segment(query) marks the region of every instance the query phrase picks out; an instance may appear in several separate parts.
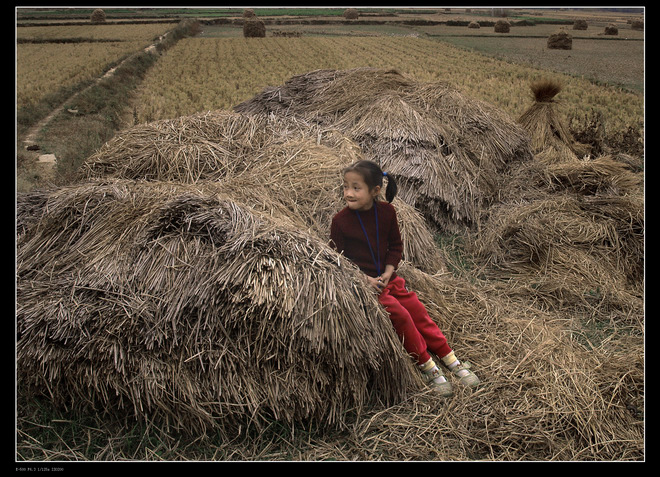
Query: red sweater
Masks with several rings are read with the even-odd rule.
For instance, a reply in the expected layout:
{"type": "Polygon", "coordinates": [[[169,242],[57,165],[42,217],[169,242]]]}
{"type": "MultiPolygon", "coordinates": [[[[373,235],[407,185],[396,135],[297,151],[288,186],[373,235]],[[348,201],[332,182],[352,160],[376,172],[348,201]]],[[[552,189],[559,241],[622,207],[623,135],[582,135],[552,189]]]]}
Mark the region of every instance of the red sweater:
{"type": "MultiPolygon", "coordinates": [[[[333,217],[331,225],[331,246],[355,263],[363,272],[372,277],[378,276],[377,268],[366,240],[365,234],[358,218],[358,213],[369,238],[373,252],[373,257],[377,259],[380,252],[380,272],[384,273],[386,265],[391,264],[396,269],[402,257],[403,247],[395,209],[389,202],[374,202],[378,215],[378,232],[379,244],[376,243],[376,216],[373,208],[367,211],[359,212],[344,208],[333,217]]],[[[394,272],[392,279],[397,276],[394,272]]]]}

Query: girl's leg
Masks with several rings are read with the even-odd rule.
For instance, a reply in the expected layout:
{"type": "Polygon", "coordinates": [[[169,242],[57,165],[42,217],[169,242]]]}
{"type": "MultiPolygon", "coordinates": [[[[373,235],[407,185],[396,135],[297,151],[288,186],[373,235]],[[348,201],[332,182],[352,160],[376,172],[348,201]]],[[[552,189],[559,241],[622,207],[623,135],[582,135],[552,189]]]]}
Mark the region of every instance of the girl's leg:
{"type": "Polygon", "coordinates": [[[426,309],[414,292],[408,291],[405,287],[405,280],[398,276],[389,283],[387,288],[390,289],[390,296],[396,299],[401,306],[407,311],[419,333],[425,342],[429,350],[435,353],[438,357],[442,358],[453,352],[448,343],[446,338],[435,322],[430,317],[426,309]]]}
{"type": "Polygon", "coordinates": [[[476,375],[471,371],[469,363],[462,363],[456,358],[454,353],[448,344],[446,338],[437,325],[433,322],[425,308],[414,292],[408,291],[405,287],[405,282],[400,276],[391,281],[386,288],[390,288],[390,296],[398,301],[399,304],[407,310],[419,333],[427,345],[429,349],[442,359],[443,363],[458,377],[463,384],[473,387],[478,385],[480,381],[476,375]]]}
{"type": "Polygon", "coordinates": [[[401,340],[406,351],[420,364],[426,363],[430,358],[425,340],[420,334],[410,314],[399,302],[395,297],[390,294],[390,284],[379,294],[379,301],[385,308],[389,315],[396,332],[401,340]]]}

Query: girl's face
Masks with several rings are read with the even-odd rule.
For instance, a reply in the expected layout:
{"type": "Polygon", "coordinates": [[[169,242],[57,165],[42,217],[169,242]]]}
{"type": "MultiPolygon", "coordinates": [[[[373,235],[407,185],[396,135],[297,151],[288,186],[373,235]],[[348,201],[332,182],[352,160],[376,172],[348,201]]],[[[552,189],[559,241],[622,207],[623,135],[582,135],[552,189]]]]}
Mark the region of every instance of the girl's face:
{"type": "Polygon", "coordinates": [[[354,171],[349,171],[344,175],[343,190],[343,196],[350,210],[367,211],[373,206],[373,202],[380,192],[380,186],[377,186],[370,191],[367,184],[366,184],[362,175],[354,171]]]}

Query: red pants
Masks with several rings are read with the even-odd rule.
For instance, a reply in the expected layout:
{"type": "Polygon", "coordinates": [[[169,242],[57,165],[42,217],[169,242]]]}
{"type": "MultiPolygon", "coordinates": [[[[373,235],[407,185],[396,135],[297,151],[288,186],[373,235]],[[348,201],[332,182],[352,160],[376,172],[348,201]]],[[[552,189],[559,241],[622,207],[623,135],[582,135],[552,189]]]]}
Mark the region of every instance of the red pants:
{"type": "Polygon", "coordinates": [[[446,338],[439,328],[432,320],[427,311],[414,292],[408,291],[405,287],[405,280],[397,275],[383,290],[379,296],[379,300],[389,314],[394,327],[407,352],[421,364],[426,362],[431,358],[427,350],[433,351],[440,359],[453,351],[449,346],[446,338]]]}

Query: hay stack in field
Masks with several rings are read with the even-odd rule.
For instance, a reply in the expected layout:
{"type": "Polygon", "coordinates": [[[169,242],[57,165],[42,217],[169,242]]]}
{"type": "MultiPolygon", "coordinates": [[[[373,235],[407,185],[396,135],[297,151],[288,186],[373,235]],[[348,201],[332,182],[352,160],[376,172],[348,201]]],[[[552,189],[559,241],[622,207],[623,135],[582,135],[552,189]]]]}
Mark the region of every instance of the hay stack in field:
{"type": "Polygon", "coordinates": [[[561,49],[568,50],[572,49],[572,36],[568,32],[563,29],[549,36],[547,43],[547,47],[550,49],[561,49]]]}
{"type": "Polygon", "coordinates": [[[354,20],[359,18],[359,13],[357,9],[353,8],[349,8],[345,10],[343,14],[344,18],[351,20],[354,20]]]}
{"type": "Polygon", "coordinates": [[[467,245],[476,262],[483,266],[485,275],[508,280],[516,284],[519,292],[555,309],[587,308],[606,315],[612,310],[628,314],[638,320],[642,315],[644,268],[644,219],[643,174],[632,170],[627,163],[614,156],[589,157],[573,139],[553,108],[554,97],[561,89],[560,84],[550,81],[540,81],[532,85],[536,103],[521,116],[520,122],[531,135],[533,149],[536,155],[533,161],[511,170],[507,189],[502,191],[501,200],[485,213],[478,233],[472,233],[467,245]]]}
{"type": "Polygon", "coordinates": [[[486,264],[489,276],[509,280],[517,285],[518,292],[535,298],[550,308],[566,310],[576,307],[600,309],[600,313],[608,314],[613,309],[629,314],[632,320],[640,320],[643,315],[644,209],[642,195],[620,195],[622,196],[561,194],[555,193],[517,204],[497,205],[491,209],[488,222],[470,244],[476,260],[486,264]]]}
{"type": "MultiPolygon", "coordinates": [[[[322,127],[301,119],[216,111],[139,125],[124,131],[109,141],[84,163],[81,169],[84,180],[106,178],[139,180],[172,181],[191,184],[203,181],[215,181],[229,194],[259,210],[295,223],[297,227],[323,240],[329,240],[329,226],[332,216],[343,207],[341,188],[341,170],[362,157],[359,146],[335,130],[322,127]]],[[[433,238],[421,214],[408,204],[398,199],[395,201],[405,244],[404,258],[424,270],[433,272],[444,268],[443,261],[434,245],[433,238]]]]}
{"type": "Polygon", "coordinates": [[[560,161],[569,158],[580,157],[588,152],[588,147],[578,143],[574,140],[567,126],[557,113],[555,96],[561,91],[562,85],[552,80],[540,80],[532,83],[531,88],[534,98],[534,103],[519,117],[518,122],[530,135],[532,151],[536,154],[543,154],[560,161]]]}
{"type": "Polygon", "coordinates": [[[480,25],[479,23],[475,21],[471,21],[468,25],[468,28],[473,29],[480,29],[480,25]]]}
{"type": "Polygon", "coordinates": [[[93,11],[91,15],[90,20],[92,24],[102,24],[106,22],[106,15],[103,9],[98,8],[93,11]]]}
{"type": "Polygon", "coordinates": [[[509,33],[510,31],[510,24],[508,21],[504,20],[499,20],[495,23],[494,27],[494,31],[497,33],[509,33]]]}
{"type": "Polygon", "coordinates": [[[631,24],[631,29],[643,31],[644,29],[644,22],[640,20],[633,20],[631,24]]]}
{"type": "Polygon", "coordinates": [[[579,19],[574,21],[573,26],[573,30],[587,30],[588,28],[588,24],[586,20],[582,19],[579,19]]]}
{"type": "Polygon", "coordinates": [[[541,184],[550,191],[567,190],[584,195],[613,196],[626,196],[633,195],[639,192],[643,186],[643,175],[630,170],[629,166],[614,156],[605,155],[592,158],[586,158],[579,160],[545,164],[542,170],[541,184]]]}
{"type": "Polygon", "coordinates": [[[610,35],[614,36],[618,35],[618,29],[615,24],[613,24],[611,23],[605,27],[604,34],[606,35],[610,35]]]}
{"type": "Polygon", "coordinates": [[[106,143],[81,166],[81,174],[84,179],[104,177],[127,178],[139,180],[178,181],[189,183],[202,179],[216,180],[236,173],[246,168],[245,153],[261,147],[272,139],[272,131],[264,122],[221,111],[217,111],[137,125],[122,132],[106,143]]]}
{"type": "Polygon", "coordinates": [[[255,17],[245,17],[243,24],[243,36],[246,38],[262,38],[266,37],[266,31],[265,24],[262,20],[255,17]]]}
{"type": "Polygon", "coordinates": [[[295,76],[279,87],[270,87],[251,99],[233,108],[240,113],[296,118],[325,127],[335,128],[359,145],[365,158],[376,161],[398,181],[401,199],[420,210],[426,218],[445,230],[456,231],[472,226],[481,208],[495,197],[500,174],[511,162],[529,160],[531,156],[527,133],[503,112],[487,104],[467,97],[445,83],[420,83],[393,70],[358,68],[350,70],[319,70],[295,76]]]}
{"type": "MultiPolygon", "coordinates": [[[[17,376],[22,396],[48,392],[57,404],[79,406],[90,404],[112,410],[122,408],[145,421],[163,423],[193,433],[249,420],[257,425],[273,418],[288,422],[311,419],[320,423],[341,424],[348,414],[381,403],[398,401],[417,385],[417,377],[385,313],[352,264],[314,237],[294,227],[235,201],[215,183],[185,184],[107,180],[70,186],[21,200],[20,204],[31,204],[17,242],[17,376]]],[[[20,206],[19,218],[27,211],[20,206]]]]}
{"type": "Polygon", "coordinates": [[[644,219],[643,174],[630,169],[629,165],[613,156],[579,156],[572,139],[556,116],[549,102],[560,89],[556,83],[543,82],[533,86],[538,101],[523,117],[521,121],[530,132],[536,154],[535,160],[512,171],[507,190],[503,192],[500,203],[491,207],[485,215],[480,230],[468,241],[472,255],[494,276],[512,281],[528,294],[553,307],[595,306],[604,311],[615,309],[639,316],[643,297],[644,265],[644,219]]]}

